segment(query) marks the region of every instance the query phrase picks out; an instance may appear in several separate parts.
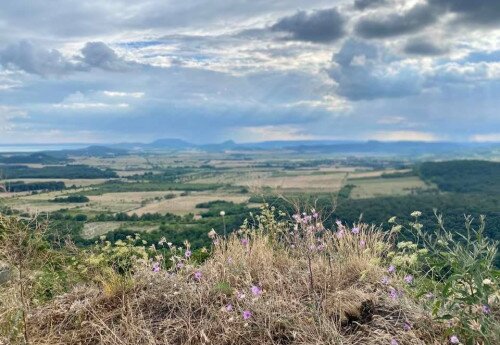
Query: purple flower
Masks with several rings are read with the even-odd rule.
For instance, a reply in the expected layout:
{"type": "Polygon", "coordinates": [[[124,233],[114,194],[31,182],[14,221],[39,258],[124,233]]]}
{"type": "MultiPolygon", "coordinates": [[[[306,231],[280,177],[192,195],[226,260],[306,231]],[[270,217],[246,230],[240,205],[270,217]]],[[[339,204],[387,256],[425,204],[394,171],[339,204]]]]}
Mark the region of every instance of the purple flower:
{"type": "Polygon", "coordinates": [[[399,296],[399,292],[395,289],[391,287],[389,291],[389,297],[394,300],[398,298],[399,296]]]}
{"type": "Polygon", "coordinates": [[[313,218],[317,219],[319,216],[320,215],[316,212],[315,212],[312,214],[313,218]]]}
{"type": "Polygon", "coordinates": [[[226,311],[230,312],[234,309],[233,308],[232,304],[227,304],[225,308],[226,310],[226,311]]]}
{"type": "Polygon", "coordinates": [[[491,308],[487,305],[486,304],[482,306],[482,310],[484,314],[490,314],[491,312],[491,308]]]}
{"type": "Polygon", "coordinates": [[[430,292],[426,294],[425,297],[429,299],[432,299],[434,296],[434,294],[430,292]]]}
{"type": "Polygon", "coordinates": [[[360,240],[359,245],[361,248],[364,248],[366,244],[367,243],[363,240],[360,240]]]}
{"type": "Polygon", "coordinates": [[[460,342],[457,336],[456,335],[452,335],[450,338],[450,343],[453,344],[459,344],[460,342]]]}
{"type": "Polygon", "coordinates": [[[184,263],[180,262],[178,262],[176,266],[179,270],[180,269],[184,267],[184,263]]]}
{"type": "Polygon", "coordinates": [[[390,345],[399,345],[399,343],[394,337],[391,341],[390,345]]]}
{"type": "Polygon", "coordinates": [[[388,269],[388,273],[392,273],[391,274],[395,272],[396,270],[395,266],[394,265],[390,265],[388,269]]]}
{"type": "Polygon", "coordinates": [[[355,228],[351,228],[353,229],[351,230],[353,234],[359,234],[360,230],[359,227],[353,227],[355,228]]]}
{"type": "Polygon", "coordinates": [[[252,317],[252,315],[251,311],[247,310],[246,310],[244,311],[243,312],[243,319],[246,320],[247,320],[252,317]]]}
{"type": "Polygon", "coordinates": [[[412,275],[407,275],[404,277],[404,281],[408,284],[412,284],[414,279],[412,275]]]}
{"type": "Polygon", "coordinates": [[[260,296],[262,293],[262,289],[259,287],[255,285],[254,284],[251,288],[251,291],[254,296],[260,296]]]}
{"type": "Polygon", "coordinates": [[[340,220],[336,220],[336,223],[338,227],[342,227],[342,222],[340,220]]]}
{"type": "Polygon", "coordinates": [[[389,282],[389,278],[386,276],[384,276],[381,281],[382,284],[387,285],[389,282]]]}
{"type": "Polygon", "coordinates": [[[337,238],[339,238],[339,239],[343,237],[344,236],[344,232],[341,228],[341,230],[337,231],[336,236],[337,234],[337,238]]]}
{"type": "Polygon", "coordinates": [[[200,279],[201,281],[202,276],[202,272],[200,271],[196,271],[194,274],[194,278],[199,281],[200,279]]]}
{"type": "Polygon", "coordinates": [[[187,258],[191,257],[192,253],[188,248],[185,252],[185,257],[187,258]]]}
{"type": "Polygon", "coordinates": [[[158,262],[154,262],[156,263],[153,263],[153,266],[152,271],[155,272],[159,272],[161,268],[160,269],[160,264],[158,262]]]}
{"type": "Polygon", "coordinates": [[[237,293],[237,298],[240,300],[244,299],[246,296],[244,293],[240,292],[237,293]]]}
{"type": "Polygon", "coordinates": [[[295,214],[291,217],[297,222],[300,222],[301,217],[300,214],[295,214]]]}
{"type": "Polygon", "coordinates": [[[243,246],[247,246],[249,243],[248,239],[244,239],[246,238],[242,239],[241,238],[241,243],[243,246]]]}
{"type": "Polygon", "coordinates": [[[406,331],[410,331],[412,328],[411,324],[407,322],[405,322],[403,326],[403,329],[406,331]]]}

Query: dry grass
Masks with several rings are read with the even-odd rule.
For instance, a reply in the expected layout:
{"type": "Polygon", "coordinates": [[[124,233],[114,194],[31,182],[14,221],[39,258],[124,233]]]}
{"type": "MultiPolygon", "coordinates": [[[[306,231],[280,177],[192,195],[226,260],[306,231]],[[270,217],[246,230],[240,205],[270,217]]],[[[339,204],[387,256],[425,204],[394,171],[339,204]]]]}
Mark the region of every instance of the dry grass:
{"type": "Polygon", "coordinates": [[[84,344],[146,344],[151,345],[172,344],[389,344],[394,337],[401,344],[442,344],[443,340],[434,337],[435,331],[424,313],[404,297],[392,301],[388,296],[388,287],[378,283],[384,272],[379,263],[383,251],[382,236],[371,229],[363,229],[359,236],[348,233],[340,240],[333,234],[325,237],[325,249],[320,252],[309,253],[297,247],[278,245],[262,232],[253,232],[248,245],[243,244],[235,235],[215,246],[211,258],[199,267],[189,263],[181,270],[153,272],[150,263],[143,263],[132,276],[109,288],[109,284],[81,286],[47,304],[32,311],[29,318],[29,333],[33,344],[41,345],[84,344]],[[263,288],[261,296],[254,296],[250,290],[253,285],[263,288]],[[403,331],[403,324],[406,320],[414,326],[411,331],[403,331]],[[242,313],[246,310],[253,314],[248,320],[243,320],[242,313]],[[201,280],[194,279],[195,272],[202,272],[201,280]],[[230,304],[234,307],[230,312],[225,307],[230,304]],[[238,293],[247,295],[241,299],[237,297],[238,293]]]}
{"type": "MultiPolygon", "coordinates": [[[[430,187],[418,177],[403,177],[401,178],[370,178],[355,180],[348,180],[348,183],[353,184],[356,186],[351,192],[350,196],[355,199],[380,197],[382,196],[405,195],[411,194],[412,190],[419,189],[429,189],[430,187]]],[[[354,175],[350,177],[356,176],[354,175]]]]}

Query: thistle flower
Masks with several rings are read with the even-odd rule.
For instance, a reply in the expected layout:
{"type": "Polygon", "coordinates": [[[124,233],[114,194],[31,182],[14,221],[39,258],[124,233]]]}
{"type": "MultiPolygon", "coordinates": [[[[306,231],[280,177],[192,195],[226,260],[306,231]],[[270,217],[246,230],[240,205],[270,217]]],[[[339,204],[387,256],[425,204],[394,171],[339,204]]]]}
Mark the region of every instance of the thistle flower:
{"type": "Polygon", "coordinates": [[[414,279],[412,275],[407,275],[404,277],[404,281],[408,284],[412,284],[414,279]]]}
{"type": "Polygon", "coordinates": [[[487,305],[486,304],[482,306],[482,310],[484,314],[490,314],[491,312],[491,308],[487,305]]]}
{"type": "Polygon", "coordinates": [[[227,304],[225,308],[226,310],[226,311],[230,312],[234,309],[233,308],[232,304],[227,304]]]}
{"type": "Polygon", "coordinates": [[[399,345],[399,343],[394,337],[391,341],[390,345],[399,345]]]}
{"type": "Polygon", "coordinates": [[[351,230],[353,234],[359,234],[360,230],[359,227],[353,227],[355,228],[351,228],[353,229],[351,230]]]}
{"type": "Polygon", "coordinates": [[[384,276],[381,281],[382,284],[387,285],[389,282],[389,278],[386,276],[384,276]]]}
{"type": "Polygon", "coordinates": [[[201,280],[202,276],[202,272],[200,271],[196,271],[194,274],[194,279],[199,280],[197,281],[201,280]]]}
{"type": "Polygon", "coordinates": [[[337,238],[341,239],[344,235],[344,231],[342,229],[338,231],[337,232],[336,234],[337,238]]]}
{"type": "Polygon", "coordinates": [[[365,240],[360,240],[359,245],[361,248],[364,248],[366,244],[365,240]]]}
{"type": "Polygon", "coordinates": [[[393,273],[397,270],[396,269],[394,265],[390,265],[387,271],[392,274],[393,273]]]}
{"type": "Polygon", "coordinates": [[[152,271],[155,272],[159,272],[160,270],[160,264],[157,262],[156,261],[153,265],[152,271]]]}
{"type": "Polygon", "coordinates": [[[450,343],[453,344],[460,344],[460,341],[456,335],[452,335],[450,338],[450,343]]]}
{"type": "Polygon", "coordinates": [[[240,300],[244,299],[246,296],[245,294],[241,292],[237,292],[237,298],[240,300]]]}
{"type": "Polygon", "coordinates": [[[410,331],[412,328],[411,324],[407,322],[405,322],[403,326],[403,329],[406,331],[410,331]]]}
{"type": "Polygon", "coordinates": [[[399,296],[399,292],[395,289],[391,287],[389,293],[389,297],[394,300],[398,298],[399,296]]]}
{"type": "Polygon", "coordinates": [[[252,317],[252,315],[251,311],[247,310],[244,310],[243,313],[243,319],[246,320],[247,320],[252,317]]]}
{"type": "Polygon", "coordinates": [[[249,240],[245,238],[243,239],[241,239],[241,244],[246,247],[249,243],[249,240]]]}
{"type": "Polygon", "coordinates": [[[260,296],[262,293],[262,289],[259,287],[255,285],[254,284],[251,288],[251,291],[254,296],[260,296]]]}
{"type": "Polygon", "coordinates": [[[176,266],[178,269],[182,269],[184,267],[184,263],[180,262],[178,262],[176,266]]]}
{"type": "Polygon", "coordinates": [[[185,256],[186,258],[190,258],[192,254],[192,253],[188,248],[185,252],[185,256]]]}

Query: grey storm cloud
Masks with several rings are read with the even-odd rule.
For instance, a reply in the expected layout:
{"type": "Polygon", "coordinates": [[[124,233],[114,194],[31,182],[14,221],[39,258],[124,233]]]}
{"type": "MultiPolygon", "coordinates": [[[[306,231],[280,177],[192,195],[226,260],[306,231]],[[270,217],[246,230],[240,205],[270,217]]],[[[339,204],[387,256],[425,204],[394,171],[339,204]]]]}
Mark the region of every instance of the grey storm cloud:
{"type": "Polygon", "coordinates": [[[433,6],[437,10],[447,11],[455,14],[459,17],[455,21],[473,23],[480,26],[487,26],[491,25],[500,27],[500,0],[428,0],[429,5],[433,6]]]}
{"type": "Polygon", "coordinates": [[[88,42],[81,50],[82,57],[82,61],[85,66],[92,67],[100,68],[106,70],[115,71],[119,71],[123,70],[127,68],[127,63],[116,54],[114,50],[102,42],[88,42]]]}
{"type": "Polygon", "coordinates": [[[369,8],[373,8],[381,6],[387,3],[387,0],[355,0],[354,5],[355,8],[359,10],[363,10],[369,8]]]}
{"type": "Polygon", "coordinates": [[[329,70],[330,77],[335,80],[338,86],[337,93],[353,101],[378,99],[379,98],[398,98],[416,94],[420,92],[422,81],[420,77],[415,71],[409,70],[401,69],[396,73],[388,73],[382,60],[382,54],[377,46],[352,39],[345,42],[340,51],[333,56],[333,60],[337,65],[329,70]]]}
{"type": "Polygon", "coordinates": [[[304,11],[300,11],[291,16],[285,17],[276,22],[271,28],[274,31],[286,32],[291,35],[289,38],[294,40],[316,42],[331,42],[341,38],[344,34],[344,28],[345,20],[341,14],[334,8],[331,9],[319,10],[308,13],[304,11]]]}
{"type": "Polygon", "coordinates": [[[378,14],[370,15],[362,17],[355,25],[355,32],[360,36],[364,38],[383,38],[392,37],[405,34],[410,34],[418,31],[434,23],[437,19],[437,14],[431,7],[425,4],[419,4],[402,13],[394,13],[382,16],[378,14]]]}
{"type": "Polygon", "coordinates": [[[9,45],[0,50],[0,64],[7,69],[17,69],[22,70],[28,73],[44,76],[51,75],[60,75],[70,72],[74,67],[71,63],[67,61],[59,51],[54,49],[48,49],[35,45],[28,41],[21,41],[9,45]]]}
{"type": "Polygon", "coordinates": [[[404,47],[404,52],[411,55],[432,56],[436,56],[444,54],[448,52],[447,47],[443,47],[439,46],[433,42],[426,38],[422,38],[418,37],[419,38],[413,38],[407,41],[404,47]]]}
{"type": "Polygon", "coordinates": [[[0,65],[7,69],[17,69],[28,73],[46,77],[53,75],[62,75],[77,71],[87,70],[91,68],[98,68],[111,71],[123,71],[130,65],[117,55],[112,48],[101,42],[88,42],[81,51],[81,57],[77,57],[74,62],[64,56],[56,49],[49,49],[35,44],[29,41],[24,40],[19,42],[8,45],[0,50],[0,65]]]}

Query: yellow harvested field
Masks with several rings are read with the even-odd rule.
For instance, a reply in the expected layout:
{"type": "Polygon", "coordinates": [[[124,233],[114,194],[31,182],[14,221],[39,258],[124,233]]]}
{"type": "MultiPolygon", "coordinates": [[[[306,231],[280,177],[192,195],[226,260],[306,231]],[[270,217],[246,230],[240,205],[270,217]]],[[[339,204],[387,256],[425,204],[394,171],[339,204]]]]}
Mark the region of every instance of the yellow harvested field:
{"type": "Polygon", "coordinates": [[[254,188],[260,188],[269,187],[274,189],[287,190],[297,190],[320,191],[328,191],[326,192],[338,191],[341,187],[347,173],[332,173],[330,174],[316,174],[292,176],[266,177],[259,179],[249,180],[245,183],[240,184],[243,186],[248,186],[254,188]]]}
{"type": "Polygon", "coordinates": [[[382,196],[403,195],[411,194],[413,190],[433,188],[417,177],[403,177],[401,178],[371,178],[355,180],[348,180],[348,183],[356,186],[352,191],[350,195],[352,199],[370,198],[382,196]]]}
{"type": "MultiPolygon", "coordinates": [[[[97,237],[118,229],[125,223],[121,222],[115,222],[109,221],[111,222],[94,222],[86,223],[81,233],[81,236],[86,239],[96,238],[97,237]]],[[[140,232],[147,232],[152,231],[158,229],[158,225],[147,226],[127,225],[126,229],[133,231],[140,232]]]]}
{"type": "Polygon", "coordinates": [[[134,214],[141,215],[147,213],[159,213],[163,214],[168,213],[178,214],[182,215],[183,214],[200,212],[202,209],[195,209],[197,204],[211,201],[222,200],[238,203],[243,203],[249,201],[249,196],[230,194],[220,194],[214,193],[210,194],[206,193],[193,193],[186,196],[180,196],[173,199],[163,200],[157,202],[153,202],[145,206],[129,211],[128,214],[134,214]]]}

